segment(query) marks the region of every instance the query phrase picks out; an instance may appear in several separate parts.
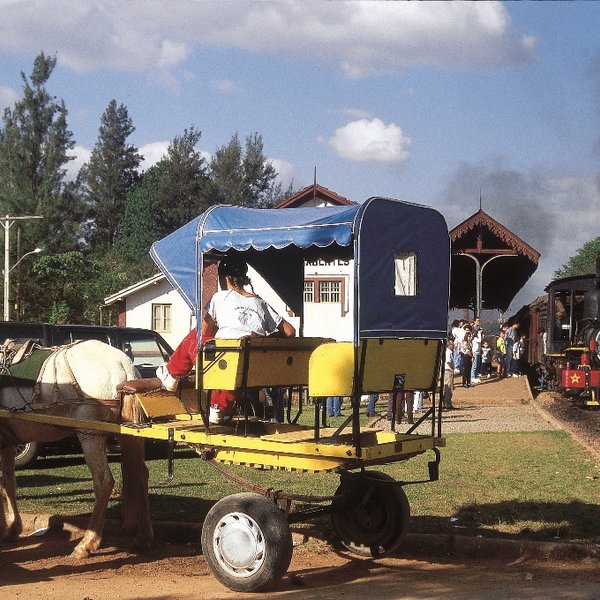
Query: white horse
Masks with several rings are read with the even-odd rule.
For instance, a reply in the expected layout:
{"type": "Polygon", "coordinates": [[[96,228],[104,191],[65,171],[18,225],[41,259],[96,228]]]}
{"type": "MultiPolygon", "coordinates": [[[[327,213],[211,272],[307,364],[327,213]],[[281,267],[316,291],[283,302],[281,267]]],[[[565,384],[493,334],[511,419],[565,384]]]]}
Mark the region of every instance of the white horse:
{"type": "MultiPolygon", "coordinates": [[[[98,341],[86,341],[56,350],[44,362],[35,391],[28,387],[7,386],[0,389],[0,407],[17,410],[36,411],[79,419],[114,422],[130,422],[139,420],[139,409],[135,406],[134,397],[117,393],[117,386],[125,381],[139,377],[129,358],[120,350],[98,341]]],[[[16,501],[15,458],[15,443],[55,441],[71,434],[73,430],[45,424],[9,418],[0,420],[0,460],[2,467],[2,477],[0,481],[0,540],[15,540],[22,532],[22,524],[16,501]]],[[[146,548],[152,539],[148,497],[148,470],[144,461],[143,439],[125,435],[120,437],[122,475],[123,479],[122,502],[123,527],[127,533],[136,535],[134,545],[138,549],[146,548]]],[[[114,479],[109,468],[106,451],[107,437],[84,428],[75,430],[81,444],[85,460],[92,474],[95,498],[94,508],[85,534],[70,556],[76,558],[86,558],[100,546],[108,502],[114,486],[114,479]]]]}

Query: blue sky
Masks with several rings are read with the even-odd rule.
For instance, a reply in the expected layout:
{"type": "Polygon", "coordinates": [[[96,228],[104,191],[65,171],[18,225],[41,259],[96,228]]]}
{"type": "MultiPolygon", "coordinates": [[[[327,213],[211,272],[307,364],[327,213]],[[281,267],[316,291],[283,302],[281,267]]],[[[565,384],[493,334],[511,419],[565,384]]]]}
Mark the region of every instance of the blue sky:
{"type": "Polygon", "coordinates": [[[538,270],[513,303],[512,310],[541,294],[555,271],[586,242],[600,235],[600,3],[590,2],[331,2],[308,0],[270,2],[168,0],[0,0],[0,108],[12,105],[21,93],[20,71],[30,74],[33,59],[40,50],[57,56],[58,65],[49,83],[50,92],[65,100],[76,145],[74,168],[86,161],[97,139],[100,116],[112,98],[126,105],[136,129],[130,140],[146,158],[146,167],[159,159],[171,139],[193,124],[203,132],[197,148],[209,156],[238,132],[241,138],[256,131],[262,135],[266,152],[287,184],[292,179],[296,189],[312,183],[315,166],[319,183],[356,202],[378,194],[430,205],[441,211],[451,228],[478,209],[481,189],[484,210],[542,253],[538,270]]]}

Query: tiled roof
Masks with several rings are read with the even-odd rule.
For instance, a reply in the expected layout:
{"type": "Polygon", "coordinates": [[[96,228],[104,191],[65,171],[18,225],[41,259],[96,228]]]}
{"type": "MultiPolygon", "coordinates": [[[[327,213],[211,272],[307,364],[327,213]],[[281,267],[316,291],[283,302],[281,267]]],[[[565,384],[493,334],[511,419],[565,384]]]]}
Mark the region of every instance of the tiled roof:
{"type": "Polygon", "coordinates": [[[301,206],[306,204],[312,199],[318,200],[322,202],[325,201],[333,205],[353,205],[357,203],[339,195],[325,187],[315,183],[302,189],[291,196],[275,205],[274,208],[289,208],[301,206]]]}

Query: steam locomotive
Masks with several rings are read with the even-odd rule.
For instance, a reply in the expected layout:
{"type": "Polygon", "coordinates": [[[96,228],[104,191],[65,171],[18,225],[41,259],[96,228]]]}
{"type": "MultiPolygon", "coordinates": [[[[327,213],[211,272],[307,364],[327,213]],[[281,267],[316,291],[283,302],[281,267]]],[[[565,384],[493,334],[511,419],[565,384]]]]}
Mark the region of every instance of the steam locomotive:
{"type": "Polygon", "coordinates": [[[586,406],[600,407],[600,260],[598,260],[595,273],[557,279],[551,282],[545,289],[547,293],[521,309],[516,315],[522,326],[528,328],[528,362],[537,368],[554,389],[558,389],[567,395],[579,397],[586,406]]]}

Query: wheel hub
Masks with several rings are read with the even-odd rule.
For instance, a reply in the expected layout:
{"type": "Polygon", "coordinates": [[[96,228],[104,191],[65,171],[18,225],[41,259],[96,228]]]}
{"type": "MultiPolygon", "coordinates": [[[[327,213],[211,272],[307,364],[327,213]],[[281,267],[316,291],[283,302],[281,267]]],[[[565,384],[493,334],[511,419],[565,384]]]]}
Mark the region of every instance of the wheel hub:
{"type": "Polygon", "coordinates": [[[240,513],[230,513],[223,517],[214,531],[213,544],[215,554],[222,567],[231,574],[240,577],[247,577],[252,575],[263,563],[265,559],[265,544],[264,537],[256,521],[246,514],[240,513]]]}

